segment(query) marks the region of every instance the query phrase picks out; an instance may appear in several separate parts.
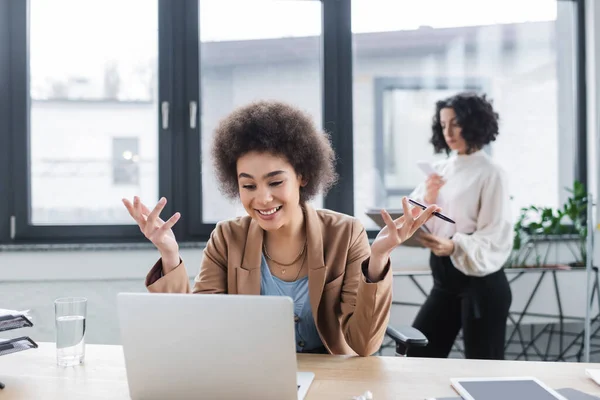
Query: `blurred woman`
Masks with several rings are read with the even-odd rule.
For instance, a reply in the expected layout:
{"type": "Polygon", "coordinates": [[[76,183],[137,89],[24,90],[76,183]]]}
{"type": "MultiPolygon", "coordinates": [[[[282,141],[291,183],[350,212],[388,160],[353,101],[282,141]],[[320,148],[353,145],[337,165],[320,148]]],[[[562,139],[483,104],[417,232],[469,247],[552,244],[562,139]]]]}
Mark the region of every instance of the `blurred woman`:
{"type": "Polygon", "coordinates": [[[462,93],[437,102],[432,127],[433,134],[431,140],[435,153],[446,152],[448,158],[433,165],[436,173],[430,175],[410,196],[427,204],[437,203],[444,213],[455,220],[457,224],[449,224],[435,217],[425,224],[432,234],[419,235],[422,244],[431,250],[430,263],[434,286],[412,325],[423,332],[429,339],[429,346],[411,350],[411,356],[444,358],[448,356],[459,331],[462,327],[466,358],[489,359],[503,359],[507,319],[512,299],[511,290],[503,269],[512,249],[513,239],[506,174],[483,149],[498,136],[498,115],[486,97],[471,93],[462,93]]]}

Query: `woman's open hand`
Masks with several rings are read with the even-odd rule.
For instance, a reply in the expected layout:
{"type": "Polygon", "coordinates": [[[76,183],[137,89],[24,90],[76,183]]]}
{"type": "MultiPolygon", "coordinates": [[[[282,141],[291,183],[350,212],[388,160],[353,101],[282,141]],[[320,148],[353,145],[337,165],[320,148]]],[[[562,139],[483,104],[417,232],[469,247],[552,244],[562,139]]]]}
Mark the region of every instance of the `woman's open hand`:
{"type": "Polygon", "coordinates": [[[151,241],[156,247],[160,251],[163,263],[163,268],[165,273],[179,265],[179,248],[174,234],[172,228],[180,217],[179,211],[172,216],[167,221],[163,221],[159,216],[167,202],[166,198],[162,197],[151,212],[141,201],[138,196],[134,196],[133,203],[126,199],[122,200],[129,213],[139,226],[141,231],[147,239],[151,241]]]}
{"type": "Polygon", "coordinates": [[[402,199],[404,214],[394,221],[386,210],[382,210],[381,213],[386,225],[378,234],[371,246],[371,253],[373,258],[384,259],[388,258],[392,250],[412,236],[426,221],[430,219],[433,213],[442,209],[435,205],[428,206],[425,210],[415,207],[410,206],[406,197],[402,199]]]}

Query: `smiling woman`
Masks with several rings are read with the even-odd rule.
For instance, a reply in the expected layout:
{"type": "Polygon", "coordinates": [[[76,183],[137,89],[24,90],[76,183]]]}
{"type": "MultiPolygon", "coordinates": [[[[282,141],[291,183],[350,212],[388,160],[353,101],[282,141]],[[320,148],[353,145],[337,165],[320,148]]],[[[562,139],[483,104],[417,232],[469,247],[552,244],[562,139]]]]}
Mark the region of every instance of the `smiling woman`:
{"type": "Polygon", "coordinates": [[[382,214],[386,224],[370,247],[365,229],[356,218],[331,211],[314,209],[308,201],[335,183],[334,154],[327,134],[316,129],[309,115],[285,103],[262,101],[239,108],[222,120],[215,131],[212,153],[216,174],[223,193],[232,198],[239,198],[249,216],[219,222],[207,243],[200,271],[192,290],[171,228],[179,218],[178,212],[165,222],[157,218],[167,201],[163,198],[151,212],[136,196],[132,203],[124,199],[124,203],[146,237],[154,243],[162,256],[146,277],[146,287],[152,292],[243,294],[289,296],[294,300],[296,348],[297,352],[370,355],[379,349],[387,326],[392,297],[392,273],[389,256],[392,250],[412,235],[439,208],[433,205],[424,210],[410,207],[406,198],[403,202],[405,215],[393,221],[385,210],[382,214]]]}

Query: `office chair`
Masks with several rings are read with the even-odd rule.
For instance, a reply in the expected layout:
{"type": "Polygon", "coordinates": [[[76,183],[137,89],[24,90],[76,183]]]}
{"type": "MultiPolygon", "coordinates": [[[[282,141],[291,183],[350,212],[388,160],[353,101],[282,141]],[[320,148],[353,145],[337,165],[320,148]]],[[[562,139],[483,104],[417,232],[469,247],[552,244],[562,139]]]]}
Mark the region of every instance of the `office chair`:
{"type": "Polygon", "coordinates": [[[388,326],[386,330],[386,335],[390,337],[395,343],[395,356],[406,357],[410,349],[416,347],[425,347],[428,343],[428,339],[424,334],[417,329],[410,326],[402,326],[398,329],[388,326]]]}

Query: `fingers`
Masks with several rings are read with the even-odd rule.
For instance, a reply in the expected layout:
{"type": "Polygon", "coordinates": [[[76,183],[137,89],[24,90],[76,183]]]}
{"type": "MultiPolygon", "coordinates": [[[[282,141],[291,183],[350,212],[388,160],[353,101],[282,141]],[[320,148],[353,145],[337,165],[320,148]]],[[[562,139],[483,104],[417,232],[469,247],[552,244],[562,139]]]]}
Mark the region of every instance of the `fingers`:
{"type": "MultiPolygon", "coordinates": [[[[138,196],[134,196],[134,200],[133,205],[134,207],[135,217],[138,222],[138,224],[142,222],[146,223],[145,222],[146,218],[142,218],[141,201],[139,197],[138,196]]],[[[140,227],[142,227],[141,224],[140,227]]]]}
{"type": "Polygon", "coordinates": [[[144,203],[141,203],[142,209],[142,211],[144,215],[148,216],[151,212],[148,208],[144,203]]]}
{"type": "MultiPolygon", "coordinates": [[[[151,214],[151,212],[147,206],[143,203],[141,203],[142,207],[142,215],[143,215],[147,217],[151,214]]],[[[164,221],[159,217],[157,216],[156,220],[156,224],[159,228],[160,227],[164,224],[165,221],[164,221]]],[[[163,208],[164,210],[164,205],[163,208]]]]}
{"type": "Polygon", "coordinates": [[[165,237],[174,238],[171,228],[177,223],[182,215],[178,212],[173,215],[166,221],[161,220],[159,215],[164,208],[167,202],[166,198],[161,198],[153,210],[149,210],[147,206],[142,203],[138,196],[134,196],[133,203],[126,199],[122,199],[123,203],[132,217],[136,220],[144,236],[157,246],[165,243],[165,237]]]}
{"type": "Polygon", "coordinates": [[[440,175],[434,174],[432,175],[431,175],[427,178],[426,183],[430,185],[440,186],[441,187],[445,182],[443,178],[440,175]]]}
{"type": "Polygon", "coordinates": [[[400,228],[406,229],[404,230],[408,232],[412,231],[412,228],[415,222],[415,220],[412,208],[409,204],[408,199],[405,195],[402,200],[402,204],[404,213],[403,217],[404,219],[402,225],[398,227],[395,228],[398,229],[402,229],[400,228]]]}
{"type": "Polygon", "coordinates": [[[137,196],[134,196],[134,199],[132,204],[129,200],[123,198],[122,201],[129,213],[132,217],[138,224],[142,229],[145,224],[145,218],[141,218],[141,213],[138,211],[139,199],[137,196]]]}
{"type": "Polygon", "coordinates": [[[163,234],[170,230],[180,218],[181,214],[177,212],[166,221],[164,223],[158,230],[159,234],[163,234]]]}
{"type": "Polygon", "coordinates": [[[431,205],[426,208],[426,209],[422,211],[420,215],[416,218],[415,223],[415,227],[419,227],[429,220],[432,217],[434,212],[438,212],[442,209],[436,205],[431,205]]]}
{"type": "MultiPolygon", "coordinates": [[[[163,210],[166,203],[166,198],[162,197],[154,208],[147,217],[147,221],[146,228],[144,232],[148,238],[152,233],[159,225],[157,221],[159,215],[163,210]]],[[[141,211],[141,204],[140,206],[140,213],[141,211]]]]}
{"type": "Polygon", "coordinates": [[[133,218],[134,215],[134,211],[133,204],[127,199],[123,198],[122,201],[129,213],[133,218]]]}
{"type": "Polygon", "coordinates": [[[442,177],[436,176],[438,177],[431,177],[427,179],[426,184],[426,190],[429,192],[437,193],[445,183],[441,178],[442,177]]]}
{"type": "Polygon", "coordinates": [[[412,207],[411,212],[413,219],[415,219],[421,214],[422,210],[421,208],[417,207],[412,207]]]}
{"type": "Polygon", "coordinates": [[[143,231],[146,225],[146,221],[151,217],[154,225],[161,227],[165,222],[160,218],[158,216],[164,207],[166,203],[166,199],[162,198],[157,205],[152,211],[142,202],[138,196],[134,196],[133,203],[129,200],[125,198],[121,199],[124,205],[132,217],[138,224],[143,231]],[[153,211],[155,212],[153,215],[153,211]]]}
{"type": "Polygon", "coordinates": [[[396,221],[393,220],[389,214],[385,209],[382,209],[381,212],[382,217],[386,225],[390,231],[394,231],[397,229],[396,225],[396,221]]]}
{"type": "Polygon", "coordinates": [[[405,195],[402,199],[402,203],[404,215],[406,222],[410,221],[414,221],[413,206],[412,208],[409,204],[408,199],[405,195]]]}

